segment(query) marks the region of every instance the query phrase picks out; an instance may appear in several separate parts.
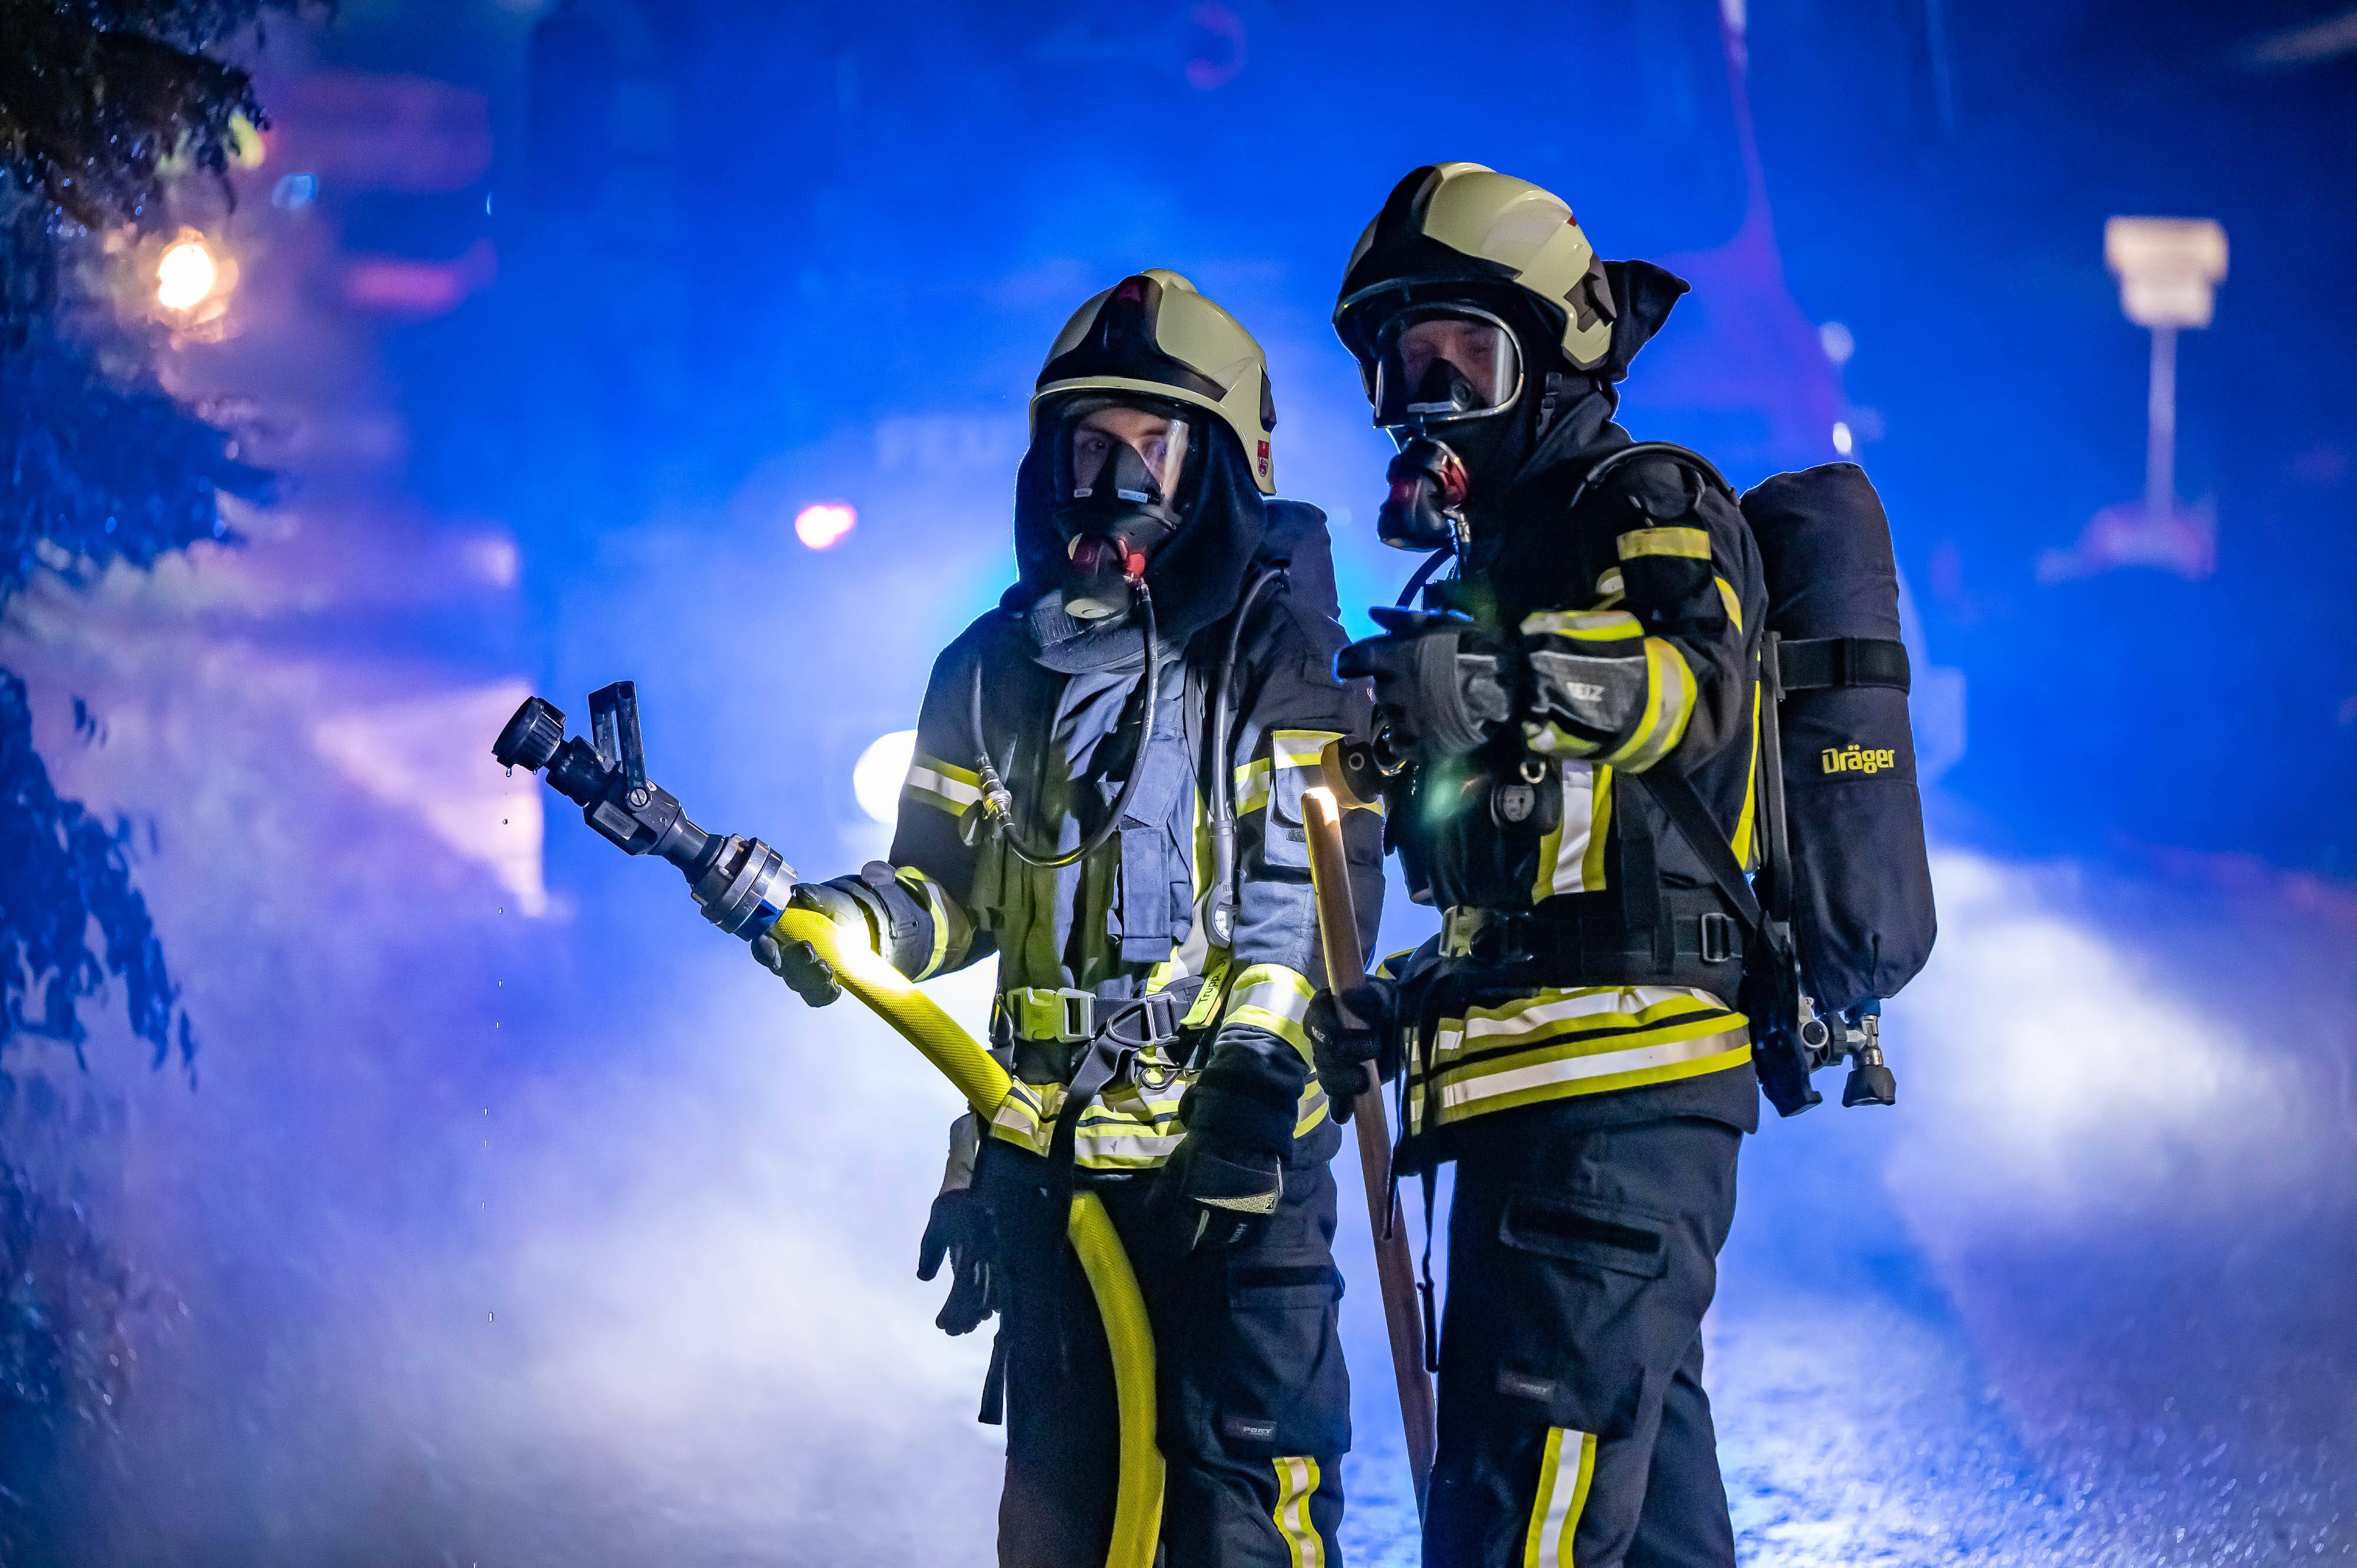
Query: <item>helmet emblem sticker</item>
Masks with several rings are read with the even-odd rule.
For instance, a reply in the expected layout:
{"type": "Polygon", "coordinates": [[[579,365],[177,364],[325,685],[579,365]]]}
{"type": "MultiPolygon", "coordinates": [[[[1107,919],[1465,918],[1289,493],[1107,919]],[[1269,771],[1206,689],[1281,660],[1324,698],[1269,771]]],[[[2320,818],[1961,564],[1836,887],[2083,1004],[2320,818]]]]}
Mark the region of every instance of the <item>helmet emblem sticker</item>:
{"type": "Polygon", "coordinates": [[[1265,478],[1269,475],[1271,459],[1269,440],[1262,439],[1257,444],[1257,463],[1258,472],[1261,477],[1265,478]]]}

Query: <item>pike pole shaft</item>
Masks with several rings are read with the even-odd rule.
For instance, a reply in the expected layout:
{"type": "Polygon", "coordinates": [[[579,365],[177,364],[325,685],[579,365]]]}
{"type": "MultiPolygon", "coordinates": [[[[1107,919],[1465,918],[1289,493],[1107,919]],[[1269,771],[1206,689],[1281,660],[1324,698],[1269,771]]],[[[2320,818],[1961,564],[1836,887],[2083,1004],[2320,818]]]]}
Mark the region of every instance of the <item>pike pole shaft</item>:
{"type": "MultiPolygon", "coordinates": [[[[1377,1271],[1419,1517],[1425,1509],[1437,1444],[1437,1407],[1423,1340],[1423,1323],[1410,1248],[1391,1176],[1392,1142],[1380,1081],[1371,1068],[1368,1083],[1352,1106],[1377,1271]]],[[[1337,793],[1333,788],[1311,788],[1303,792],[1303,813],[1318,908],[1328,988],[1337,998],[1365,977],[1365,958],[1360,943],[1337,793]]],[[[1326,777],[1337,780],[1339,771],[1329,766],[1326,777]]]]}

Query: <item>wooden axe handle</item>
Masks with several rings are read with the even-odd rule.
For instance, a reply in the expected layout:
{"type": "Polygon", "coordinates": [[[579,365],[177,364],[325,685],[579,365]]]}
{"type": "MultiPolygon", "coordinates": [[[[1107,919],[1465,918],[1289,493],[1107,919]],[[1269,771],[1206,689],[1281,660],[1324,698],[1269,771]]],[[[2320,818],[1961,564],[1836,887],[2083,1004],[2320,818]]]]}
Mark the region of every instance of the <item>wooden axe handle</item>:
{"type": "MultiPolygon", "coordinates": [[[[1380,1081],[1371,1065],[1367,1085],[1354,1101],[1353,1112],[1378,1273],[1418,1511],[1425,1506],[1437,1442],[1437,1410],[1433,1385],[1426,1369],[1422,1317],[1411,1253],[1391,1176],[1391,1137],[1380,1081]]],[[[1366,961],[1360,943],[1340,816],[1342,808],[1333,789],[1313,787],[1304,790],[1303,815],[1318,914],[1327,987],[1337,998],[1364,979],[1366,961]]],[[[1329,746],[1325,761],[1329,780],[1342,778],[1336,748],[1329,746]]]]}

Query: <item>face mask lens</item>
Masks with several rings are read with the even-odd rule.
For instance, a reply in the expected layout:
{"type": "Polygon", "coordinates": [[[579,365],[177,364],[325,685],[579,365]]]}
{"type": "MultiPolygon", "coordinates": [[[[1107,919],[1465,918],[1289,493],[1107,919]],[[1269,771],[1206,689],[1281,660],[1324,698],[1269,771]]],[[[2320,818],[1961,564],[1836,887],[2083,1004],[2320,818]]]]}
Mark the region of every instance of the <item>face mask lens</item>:
{"type": "Polygon", "coordinates": [[[1125,471],[1134,484],[1140,473],[1156,486],[1158,493],[1118,496],[1140,504],[1170,499],[1177,491],[1187,452],[1189,432],[1187,422],[1142,409],[1108,404],[1076,417],[1069,438],[1072,499],[1091,499],[1104,482],[1126,490],[1121,476],[1125,471]],[[1116,453],[1125,448],[1134,461],[1116,462],[1116,453]]]}
{"type": "Polygon", "coordinates": [[[1512,334],[1493,317],[1455,311],[1409,312],[1384,333],[1381,343],[1379,414],[1383,423],[1395,424],[1431,424],[1491,413],[1509,405],[1518,394],[1523,374],[1512,334]]]}

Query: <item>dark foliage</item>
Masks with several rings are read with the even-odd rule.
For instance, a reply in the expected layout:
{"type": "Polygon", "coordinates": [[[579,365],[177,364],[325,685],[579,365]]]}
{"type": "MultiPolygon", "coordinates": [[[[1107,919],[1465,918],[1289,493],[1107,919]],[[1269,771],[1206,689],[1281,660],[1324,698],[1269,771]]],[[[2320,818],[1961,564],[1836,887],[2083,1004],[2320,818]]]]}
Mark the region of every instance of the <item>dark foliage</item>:
{"type": "MultiPolygon", "coordinates": [[[[24,585],[42,564],[74,576],[120,560],[142,567],[196,541],[226,538],[218,506],[219,492],[257,498],[268,489],[268,475],[230,456],[236,447],[220,429],[168,395],[149,374],[125,375],[110,370],[91,332],[70,335],[46,322],[29,330],[15,352],[0,351],[0,603],[24,585]]],[[[0,268],[9,267],[23,252],[0,236],[0,268]]]]}
{"type": "Polygon", "coordinates": [[[164,164],[178,156],[219,176],[227,167],[232,120],[241,115],[258,127],[264,123],[247,73],[203,53],[253,21],[260,6],[247,0],[0,0],[0,157],[21,185],[74,222],[90,228],[145,219],[157,203],[164,164]]]}
{"type": "MultiPolygon", "coordinates": [[[[262,495],[269,477],[237,459],[231,436],[165,391],[154,370],[161,328],[130,322],[82,280],[103,274],[103,230],[156,228],[167,213],[172,178],[185,172],[224,180],[236,121],[264,124],[248,74],[208,54],[256,19],[260,0],[0,0],[0,605],[44,565],[73,578],[121,561],[138,567],[199,540],[223,539],[219,494],[262,495]]],[[[191,1069],[196,1042],[126,857],[127,832],[59,797],[34,746],[26,683],[0,670],[0,1058],[21,1038],[61,1041],[81,1060],[86,1030],[78,1008],[111,979],[122,980],[131,1025],[161,1067],[174,1048],[191,1069]]],[[[129,1273],[104,1245],[83,1202],[56,1200],[0,1145],[0,1562],[30,1561],[57,1526],[59,1496],[48,1482],[74,1475],[77,1444],[111,1428],[128,1365],[129,1273]]],[[[48,1079],[0,1070],[0,1128],[20,1138],[55,1097],[48,1079]]]]}
{"type": "MultiPolygon", "coordinates": [[[[77,802],[59,798],[32,744],[30,711],[23,681],[0,671],[0,1052],[20,1033],[80,1046],[87,1035],[75,1006],[112,975],[124,981],[131,1025],[153,1047],[159,1066],[171,1047],[175,993],[144,900],[133,884],[124,851],[128,827],[107,828],[77,802]],[[94,922],[101,948],[92,951],[89,934],[94,922]]],[[[193,1053],[193,1037],[182,1014],[179,1041],[185,1062],[193,1053]]]]}

